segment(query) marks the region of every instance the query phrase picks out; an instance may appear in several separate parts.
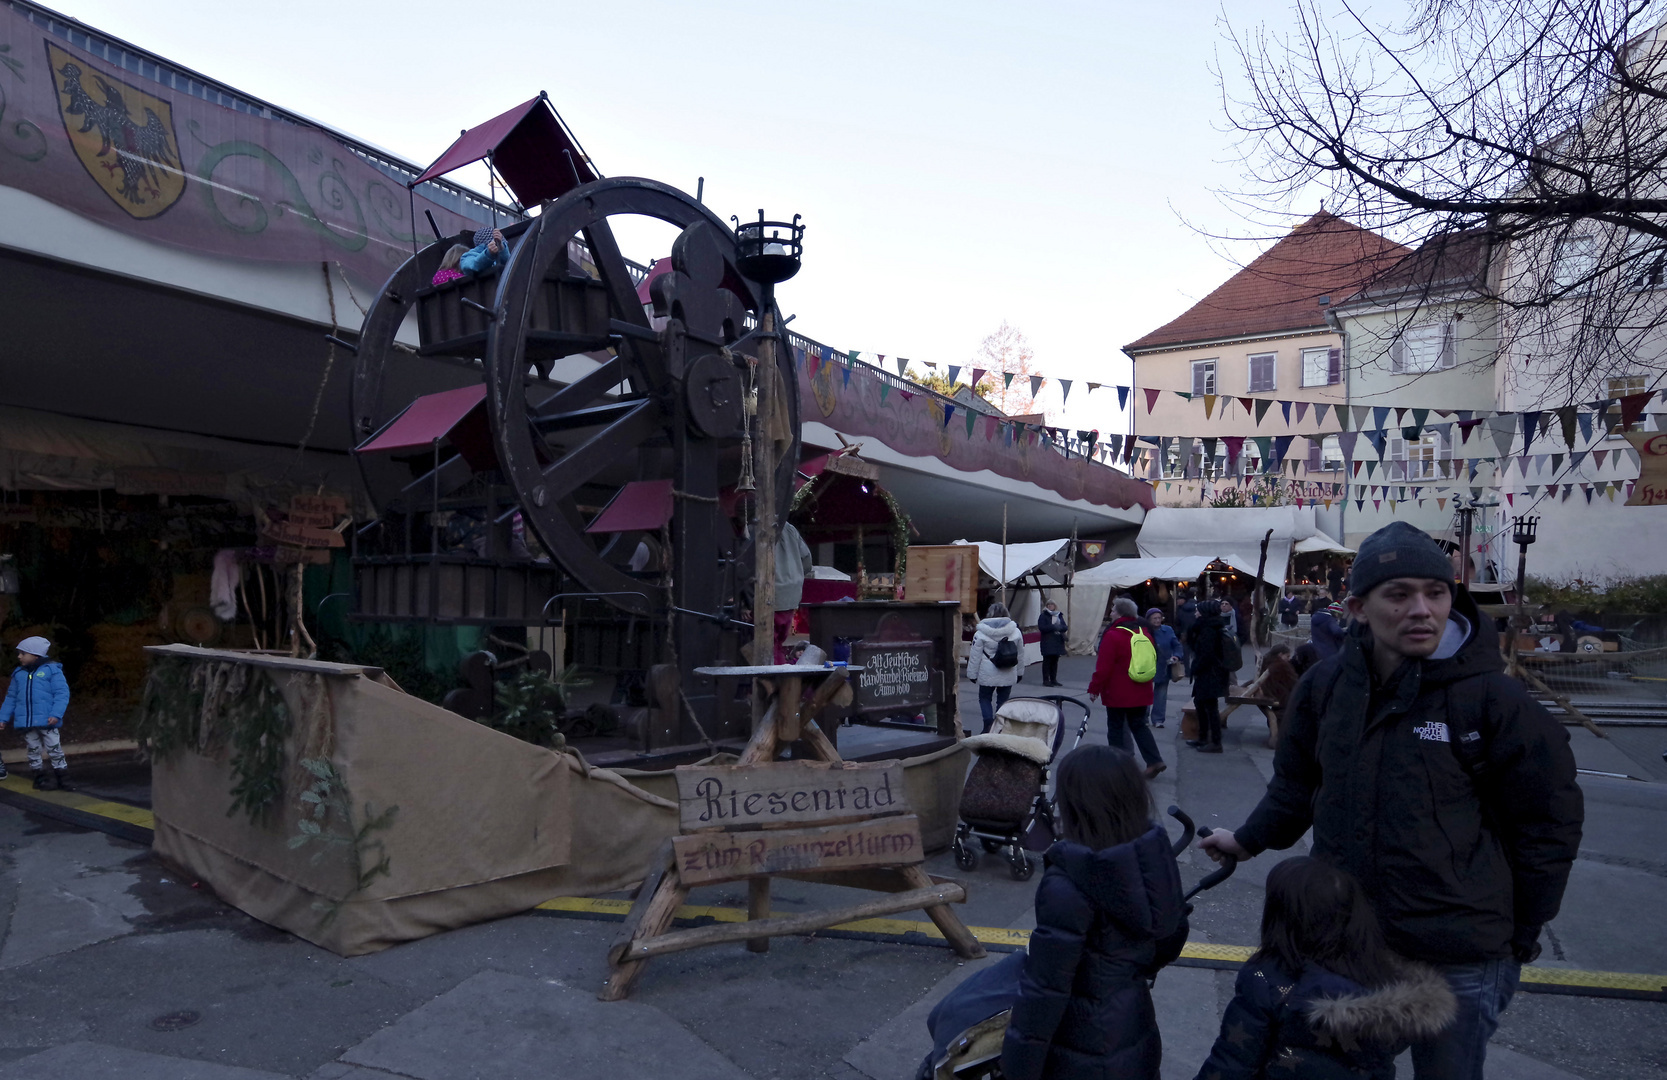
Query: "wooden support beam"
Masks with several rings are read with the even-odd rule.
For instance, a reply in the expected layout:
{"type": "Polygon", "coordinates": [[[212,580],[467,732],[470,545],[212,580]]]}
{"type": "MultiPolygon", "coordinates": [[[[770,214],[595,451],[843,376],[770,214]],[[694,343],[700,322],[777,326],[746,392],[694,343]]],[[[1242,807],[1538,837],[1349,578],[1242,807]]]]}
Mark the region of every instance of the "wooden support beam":
{"type": "MultiPolygon", "coordinates": [[[[959,956],[968,959],[981,958],[987,954],[982,945],[947,905],[951,901],[928,905],[924,905],[926,912],[959,956]]],[[[932,886],[932,879],[920,865],[902,867],[900,872],[905,882],[914,887],[910,895],[919,894],[932,886]]],[[[963,897],[965,892],[957,886],[963,897]]]]}
{"type": "MultiPolygon", "coordinates": [[[[652,895],[645,890],[638,903],[644,907],[635,929],[641,938],[660,940],[686,898],[688,891],[673,873],[664,877],[652,895]]],[[[599,996],[602,1001],[624,1000],[641,973],[646,956],[625,955],[631,952],[632,946],[628,943],[599,996]]]]}
{"type": "MultiPolygon", "coordinates": [[[[957,882],[914,889],[858,905],[742,923],[723,923],[655,935],[644,934],[631,944],[626,959],[609,983],[610,988],[627,967],[633,967],[652,957],[695,948],[744,940],[757,936],[783,936],[805,933],[844,923],[929,906],[928,910],[964,900],[965,890],[957,882]]],[[[979,952],[961,955],[983,955],[982,947],[972,940],[979,952]]],[[[615,1000],[605,990],[603,1000],[615,1000]]]]}
{"type": "MultiPolygon", "coordinates": [[[[752,922],[768,920],[770,916],[770,878],[766,876],[748,878],[748,920],[752,922]]],[[[748,951],[759,953],[769,952],[769,937],[762,936],[747,939],[746,946],[748,951]]]]}

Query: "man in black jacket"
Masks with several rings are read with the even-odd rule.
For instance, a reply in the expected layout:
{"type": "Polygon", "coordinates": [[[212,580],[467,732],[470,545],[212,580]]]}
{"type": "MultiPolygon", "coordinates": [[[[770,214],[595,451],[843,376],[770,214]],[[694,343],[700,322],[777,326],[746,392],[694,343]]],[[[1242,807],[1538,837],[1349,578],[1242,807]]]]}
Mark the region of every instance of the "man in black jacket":
{"type": "Polygon", "coordinates": [[[1233,833],[1218,829],[1201,845],[1214,856],[1252,857],[1264,850],[1290,848],[1313,826],[1312,854],[1354,873],[1373,897],[1391,947],[1443,970],[1459,1001],[1459,1017],[1448,1030],[1413,1047],[1416,1080],[1481,1080],[1486,1046],[1517,987],[1521,964],[1538,956],[1540,928],[1556,914],[1581,837],[1583,802],[1567,734],[1504,668],[1495,638],[1466,591],[1455,587],[1448,558],[1425,534],[1399,521],[1367,537],[1351,570],[1349,607],[1356,624],[1338,655],[1309,670],[1293,693],[1268,790],[1245,824],[1233,833]]]}

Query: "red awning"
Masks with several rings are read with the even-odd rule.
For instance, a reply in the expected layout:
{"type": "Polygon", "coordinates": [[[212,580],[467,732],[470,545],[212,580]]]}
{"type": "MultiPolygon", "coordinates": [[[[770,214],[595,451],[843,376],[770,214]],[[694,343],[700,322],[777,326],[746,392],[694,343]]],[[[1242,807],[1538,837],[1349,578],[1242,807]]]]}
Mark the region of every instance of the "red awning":
{"type": "Polygon", "coordinates": [[[555,198],[599,177],[586,156],[564,127],[543,92],[537,97],[462,133],[454,143],[412,183],[411,187],[490,156],[494,167],[524,207],[555,198]]]}
{"type": "Polygon", "coordinates": [[[586,533],[609,533],[658,530],[671,520],[674,507],[674,488],[672,480],[634,481],[626,484],[595,519],[586,527],[586,533]]]}
{"type": "Polygon", "coordinates": [[[368,441],[357,448],[358,453],[421,448],[428,448],[438,439],[445,437],[472,411],[485,401],[486,387],[482,384],[419,397],[403,412],[368,441]]]}

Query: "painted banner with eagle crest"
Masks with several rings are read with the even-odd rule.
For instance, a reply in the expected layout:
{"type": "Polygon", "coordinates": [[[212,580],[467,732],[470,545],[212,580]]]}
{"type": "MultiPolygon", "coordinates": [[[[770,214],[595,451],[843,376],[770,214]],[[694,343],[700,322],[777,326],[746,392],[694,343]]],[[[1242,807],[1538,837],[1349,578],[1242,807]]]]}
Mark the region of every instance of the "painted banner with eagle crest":
{"type": "Polygon", "coordinates": [[[480,224],[420,195],[416,200],[416,230],[405,188],[326,130],[245,112],[205,84],[86,34],[75,26],[9,4],[0,8],[0,183],[145,239],[220,256],[276,262],[338,262],[377,285],[420,244],[432,239],[423,211],[428,210],[448,235],[480,224]]]}

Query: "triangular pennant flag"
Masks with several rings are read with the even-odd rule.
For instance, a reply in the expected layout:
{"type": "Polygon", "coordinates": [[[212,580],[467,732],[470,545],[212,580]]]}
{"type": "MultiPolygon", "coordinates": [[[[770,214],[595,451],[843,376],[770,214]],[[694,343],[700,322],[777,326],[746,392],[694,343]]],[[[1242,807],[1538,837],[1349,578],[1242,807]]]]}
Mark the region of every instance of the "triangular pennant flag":
{"type": "Polygon", "coordinates": [[[1461,420],[1458,425],[1460,432],[1462,444],[1468,444],[1472,433],[1481,422],[1480,420],[1461,420]]]}
{"type": "Polygon", "coordinates": [[[1010,389],[1013,380],[1015,376],[1014,373],[1006,372],[1001,372],[1004,384],[1004,390],[1010,389]]]}
{"type": "Polygon", "coordinates": [[[1444,497],[1437,497],[1438,510],[1444,510],[1447,499],[1444,497]]]}
{"type": "Polygon", "coordinates": [[[1579,486],[1586,499],[1587,503],[1590,504],[1593,493],[1593,485],[1586,483],[1581,483],[1579,486]]]}
{"type": "Polygon", "coordinates": [[[888,382],[883,380],[880,382],[879,395],[879,399],[882,406],[886,405],[886,399],[892,387],[888,382]]]}
{"type": "Polygon", "coordinates": [[[1058,381],[1062,390],[1062,404],[1067,398],[1074,380],[1059,379],[1058,381]]]}
{"type": "MultiPolygon", "coordinates": [[[[1305,401],[1299,401],[1295,403],[1295,413],[1296,423],[1300,424],[1304,422],[1306,413],[1309,407],[1309,403],[1305,401]]],[[[1316,411],[1316,423],[1323,423],[1323,413],[1316,411]]]]}
{"type": "Polygon", "coordinates": [[[1113,434],[1108,436],[1108,441],[1110,449],[1110,457],[1114,459],[1118,458],[1122,452],[1123,436],[1120,434],[1113,434]]]}
{"type": "Polygon", "coordinates": [[[1508,456],[1515,433],[1516,423],[1516,415],[1507,413],[1488,419],[1487,423],[1495,443],[1499,456],[1508,456]]]}
{"type": "Polygon", "coordinates": [[[1601,470],[1609,451],[1605,450],[1597,450],[1592,452],[1592,457],[1597,468],[1601,470]]]}
{"type": "Polygon", "coordinates": [[[1522,456],[1517,459],[1519,469],[1519,473],[1522,477],[1526,477],[1531,459],[1527,456],[1522,456]]]}
{"type": "Polygon", "coordinates": [[[1528,411],[1521,414],[1522,431],[1524,438],[1524,453],[1530,449],[1537,426],[1542,415],[1541,411],[1528,411]]]}
{"type": "Polygon", "coordinates": [[[1259,427],[1265,416],[1273,404],[1273,400],[1263,399],[1255,400],[1254,409],[1254,414],[1255,424],[1259,427]]]}
{"type": "MultiPolygon", "coordinates": [[[[1316,425],[1325,425],[1327,409],[1333,407],[1326,404],[1316,403],[1314,409],[1315,421],[1316,425]]],[[[1339,426],[1343,428],[1347,426],[1341,406],[1336,406],[1337,411],[1336,415],[1339,426]]]]}
{"type": "Polygon", "coordinates": [[[1354,501],[1356,501],[1357,511],[1363,512],[1364,499],[1358,499],[1354,501]]]}
{"type": "Polygon", "coordinates": [[[1203,445],[1206,459],[1212,461],[1216,455],[1218,440],[1216,437],[1204,437],[1201,441],[1203,445]]]}
{"type": "Polygon", "coordinates": [[[1148,414],[1150,415],[1161,392],[1159,389],[1151,388],[1143,388],[1143,392],[1145,396],[1148,414]]]}
{"type": "Polygon", "coordinates": [[[1126,410],[1131,387],[1120,385],[1116,387],[1118,398],[1118,407],[1120,411],[1126,410]]]}
{"type": "Polygon", "coordinates": [[[1576,433],[1578,410],[1575,406],[1566,406],[1555,410],[1559,419],[1565,445],[1572,449],[1576,446],[1576,433]]]}
{"type": "Polygon", "coordinates": [[[848,388],[850,384],[852,370],[849,361],[843,367],[841,372],[843,385],[848,388]]]}
{"type": "Polygon", "coordinates": [[[1255,403],[1255,399],[1248,397],[1241,397],[1237,399],[1248,416],[1250,414],[1255,403]]]}
{"type": "Polygon", "coordinates": [[[1340,432],[1338,436],[1340,446],[1343,451],[1345,461],[1352,461],[1359,436],[1359,432],[1340,432]]]}
{"type": "Polygon", "coordinates": [[[1367,460],[1365,463],[1368,479],[1371,479],[1379,462],[1371,460],[1367,460]]]}
{"type": "Polygon", "coordinates": [[[1291,435],[1273,437],[1274,454],[1276,462],[1280,465],[1284,464],[1295,436],[1291,435]]]}
{"type": "Polygon", "coordinates": [[[899,393],[906,403],[912,401],[917,395],[913,392],[905,390],[899,389],[899,393]]]}
{"type": "Polygon", "coordinates": [[[1398,407],[1396,410],[1397,417],[1396,422],[1396,426],[1400,426],[1404,425],[1406,411],[1408,410],[1404,407],[1398,407]]]}
{"type": "Polygon", "coordinates": [[[1367,419],[1371,412],[1371,407],[1363,406],[1354,406],[1352,410],[1353,416],[1353,425],[1357,430],[1364,428],[1367,419]]]}
{"type": "Polygon", "coordinates": [[[971,386],[976,388],[986,373],[988,369],[978,368],[974,367],[971,371],[971,386]]]}
{"type": "Polygon", "coordinates": [[[857,350],[849,350],[845,356],[844,361],[845,365],[848,367],[855,362],[859,351],[857,350]]]}
{"type": "Polygon", "coordinates": [[[972,437],[978,415],[975,411],[968,409],[965,414],[965,421],[966,433],[968,440],[972,437]]]}
{"type": "Polygon", "coordinates": [[[997,433],[1001,425],[997,418],[993,417],[986,417],[986,441],[993,441],[994,437],[997,433]]]}
{"type": "Polygon", "coordinates": [[[948,365],[947,369],[948,375],[947,380],[950,386],[955,386],[961,369],[961,365],[948,365]]]}
{"type": "Polygon", "coordinates": [[[1545,454],[1534,455],[1534,468],[1537,473],[1543,472],[1549,455],[1545,454]]]}
{"type": "Polygon", "coordinates": [[[944,403],[943,407],[944,411],[943,418],[943,423],[946,428],[955,411],[956,405],[952,403],[944,403]]]}
{"type": "Polygon", "coordinates": [[[1621,424],[1622,428],[1630,428],[1637,422],[1649,400],[1654,396],[1654,391],[1646,391],[1625,396],[1620,399],[1621,424]]]}
{"type": "Polygon", "coordinates": [[[896,365],[898,369],[898,373],[900,377],[904,376],[908,365],[910,361],[908,359],[899,357],[896,361],[896,365]]]}
{"type": "Polygon", "coordinates": [[[1383,406],[1372,407],[1373,420],[1375,428],[1380,430],[1384,428],[1387,417],[1391,407],[1383,406]]]}
{"type": "Polygon", "coordinates": [[[1611,425],[1609,415],[1614,403],[1612,399],[1606,399],[1597,403],[1596,414],[1597,425],[1603,432],[1608,433],[1611,425]]]}
{"type": "Polygon", "coordinates": [[[1352,476],[1356,478],[1360,475],[1360,471],[1365,463],[1363,460],[1357,460],[1352,462],[1352,476]]]}
{"type": "Polygon", "coordinates": [[[1411,410],[1413,418],[1413,424],[1420,427],[1425,426],[1431,410],[1424,408],[1415,408],[1411,410]]]}
{"type": "Polygon", "coordinates": [[[1029,377],[1030,387],[1030,395],[1033,400],[1038,395],[1041,387],[1045,382],[1045,377],[1033,375],[1029,377]]]}
{"type": "Polygon", "coordinates": [[[1569,454],[1570,465],[1571,469],[1578,469],[1586,456],[1586,451],[1576,451],[1569,454]]]}
{"type": "Polygon", "coordinates": [[[1206,416],[1206,420],[1210,419],[1217,399],[1217,395],[1208,393],[1203,395],[1206,416]]]}
{"type": "Polygon", "coordinates": [[[1383,429],[1375,429],[1365,432],[1366,436],[1380,459],[1384,456],[1387,436],[1383,429]]]}
{"type": "Polygon", "coordinates": [[[1283,421],[1287,427],[1291,424],[1291,419],[1292,402],[1287,400],[1280,400],[1279,402],[1282,412],[1283,421]]]}
{"type": "Polygon", "coordinates": [[[1577,413],[1578,425],[1580,429],[1583,442],[1589,443],[1592,438],[1593,415],[1585,411],[1581,411],[1577,413]]]}

